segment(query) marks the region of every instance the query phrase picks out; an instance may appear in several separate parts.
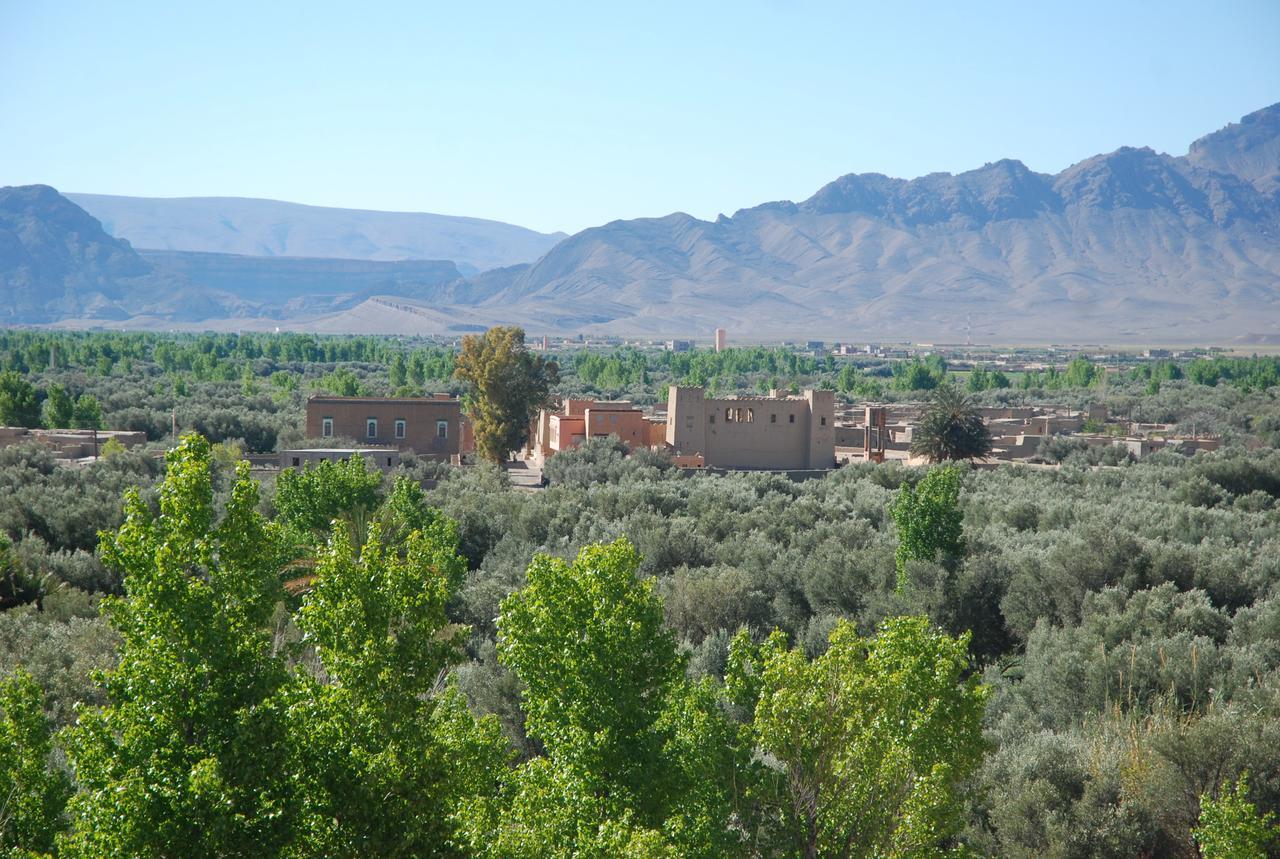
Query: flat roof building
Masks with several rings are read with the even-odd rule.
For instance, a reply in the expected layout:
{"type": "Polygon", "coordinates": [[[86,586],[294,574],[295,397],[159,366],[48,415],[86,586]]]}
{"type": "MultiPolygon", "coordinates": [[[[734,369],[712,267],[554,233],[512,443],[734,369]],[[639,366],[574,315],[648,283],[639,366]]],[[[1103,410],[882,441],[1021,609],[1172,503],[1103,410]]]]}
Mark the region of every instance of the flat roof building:
{"type": "Polygon", "coordinates": [[[707,467],[784,470],[828,469],[835,466],[834,391],[807,390],[800,396],[779,396],[773,391],[769,397],[708,398],[701,387],[670,386],[666,430],[666,442],[679,455],[701,455],[707,467]]]}
{"type": "Polygon", "coordinates": [[[306,414],[306,435],[312,438],[346,437],[370,446],[391,447],[443,462],[470,452],[474,447],[469,423],[462,414],[461,401],[448,395],[440,394],[431,397],[401,398],[313,396],[308,399],[306,414]]]}
{"type": "Polygon", "coordinates": [[[632,449],[663,444],[665,439],[665,426],[649,420],[640,409],[628,401],[598,401],[586,399],[567,399],[557,411],[545,409],[540,412],[532,434],[530,446],[535,453],[545,457],[560,451],[576,447],[588,438],[615,435],[632,449]]]}

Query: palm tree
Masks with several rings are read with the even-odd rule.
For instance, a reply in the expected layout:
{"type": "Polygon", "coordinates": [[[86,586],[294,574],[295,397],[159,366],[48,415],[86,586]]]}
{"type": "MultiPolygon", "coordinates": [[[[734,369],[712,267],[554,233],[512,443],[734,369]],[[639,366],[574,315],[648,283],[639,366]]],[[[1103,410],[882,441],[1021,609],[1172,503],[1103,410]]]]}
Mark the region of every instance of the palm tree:
{"type": "Polygon", "coordinates": [[[951,460],[968,460],[987,457],[992,449],[992,439],[972,400],[952,384],[946,383],[936,388],[929,404],[913,433],[910,451],[913,456],[923,456],[931,462],[951,460]]]}

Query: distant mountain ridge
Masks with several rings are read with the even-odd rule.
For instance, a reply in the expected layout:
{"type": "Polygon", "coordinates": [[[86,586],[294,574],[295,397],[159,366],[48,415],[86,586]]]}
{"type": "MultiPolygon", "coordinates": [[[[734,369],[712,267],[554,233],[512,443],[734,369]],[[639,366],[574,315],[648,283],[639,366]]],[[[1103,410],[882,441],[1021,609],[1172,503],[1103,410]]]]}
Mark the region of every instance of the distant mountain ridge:
{"type": "Polygon", "coordinates": [[[500,322],[522,324],[534,331],[706,337],[717,326],[739,339],[807,338],[1021,342],[1278,342],[1280,331],[1280,105],[1272,105],[1195,142],[1183,157],[1130,147],[1085,159],[1055,175],[1037,173],[1011,158],[956,175],[941,173],[904,181],[877,174],[846,174],[804,200],[766,203],[706,222],[683,213],[612,222],[563,239],[532,260],[471,274],[451,263],[365,262],[271,258],[183,252],[141,252],[87,225],[94,219],[52,206],[50,190],[0,190],[0,208],[21,224],[15,231],[0,220],[0,288],[16,290],[11,322],[124,320],[131,325],[183,323],[189,326],[402,333],[456,333],[500,322]],[[33,286],[43,278],[54,284],[46,293],[33,286]]]}
{"type": "Polygon", "coordinates": [[[791,336],[800,331],[829,337],[1030,340],[1182,341],[1280,333],[1280,199],[1268,192],[1280,160],[1280,106],[1276,104],[1197,142],[1189,155],[1178,158],[1131,146],[1084,160],[1055,175],[1035,173],[1016,160],[1002,160],[962,174],[933,174],[909,181],[876,174],[848,174],[824,186],[806,201],[767,203],[707,222],[682,214],[609,223],[569,237],[536,263],[471,278],[476,302],[516,318],[592,331],[697,335],[724,325],[747,336],[791,336]]]}
{"type": "Polygon", "coordinates": [[[251,319],[276,320],[341,311],[374,296],[418,292],[462,279],[454,262],[436,260],[382,261],[278,258],[167,251],[137,251],[127,241],[107,235],[98,221],[49,186],[0,187],[0,324],[46,324],[71,320],[83,323],[126,322],[133,324],[251,319]]]}
{"type": "Polygon", "coordinates": [[[452,261],[468,273],[535,260],[566,235],[562,233],[547,234],[492,220],[425,213],[389,212],[323,207],[263,199],[227,197],[149,198],[76,193],[67,193],[67,197],[101,221],[105,230],[141,249],[235,254],[245,256],[278,256],[392,261],[422,259],[452,261]]]}

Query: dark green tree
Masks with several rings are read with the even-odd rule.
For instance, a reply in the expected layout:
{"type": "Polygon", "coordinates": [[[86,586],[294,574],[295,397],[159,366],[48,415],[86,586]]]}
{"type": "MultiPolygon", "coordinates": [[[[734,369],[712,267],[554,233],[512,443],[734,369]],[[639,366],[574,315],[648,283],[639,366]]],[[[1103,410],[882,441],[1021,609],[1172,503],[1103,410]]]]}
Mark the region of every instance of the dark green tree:
{"type": "Polygon", "coordinates": [[[473,425],[477,450],[482,457],[494,463],[504,462],[512,451],[520,449],[527,441],[530,423],[542,407],[547,404],[551,387],[559,380],[557,363],[527,349],[523,328],[498,326],[490,329],[485,334],[464,336],[461,352],[456,359],[455,376],[471,385],[466,401],[466,411],[473,425]]]}
{"type": "Polygon", "coordinates": [[[36,389],[20,374],[15,371],[0,372],[0,426],[40,427],[41,423],[41,411],[36,389]]]}
{"type": "Polygon", "coordinates": [[[910,450],[913,456],[921,456],[932,462],[981,458],[988,456],[992,449],[992,439],[979,413],[970,398],[951,384],[943,384],[936,389],[913,432],[910,450]]]}
{"type": "Polygon", "coordinates": [[[71,397],[63,386],[56,384],[51,384],[47,390],[47,397],[43,406],[43,413],[44,425],[49,428],[71,428],[74,412],[74,405],[71,397]]]}
{"type": "Polygon", "coordinates": [[[75,399],[72,415],[72,426],[81,429],[101,429],[103,424],[103,417],[101,407],[98,401],[94,396],[87,394],[82,394],[75,399]]]}

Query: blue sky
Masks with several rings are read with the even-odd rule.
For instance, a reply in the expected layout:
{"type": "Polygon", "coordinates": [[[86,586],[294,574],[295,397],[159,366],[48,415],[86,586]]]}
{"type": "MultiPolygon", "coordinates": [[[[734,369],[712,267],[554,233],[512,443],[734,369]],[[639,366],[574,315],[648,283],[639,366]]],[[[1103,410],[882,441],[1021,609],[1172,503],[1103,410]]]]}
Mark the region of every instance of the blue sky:
{"type": "Polygon", "coordinates": [[[1055,172],[1082,158],[1128,144],[1181,154],[1192,139],[1280,99],[1280,2],[862,3],[842,2],[526,3],[91,3],[0,0],[0,184],[50,183],[61,190],[151,196],[252,195],[322,205],[447,213],[499,219],[539,229],[573,231],[610,220],[683,211],[706,218],[774,199],[800,199],[848,171],[909,177],[936,171],[958,172],[1004,157],[1018,157],[1035,170],[1055,172]]]}

